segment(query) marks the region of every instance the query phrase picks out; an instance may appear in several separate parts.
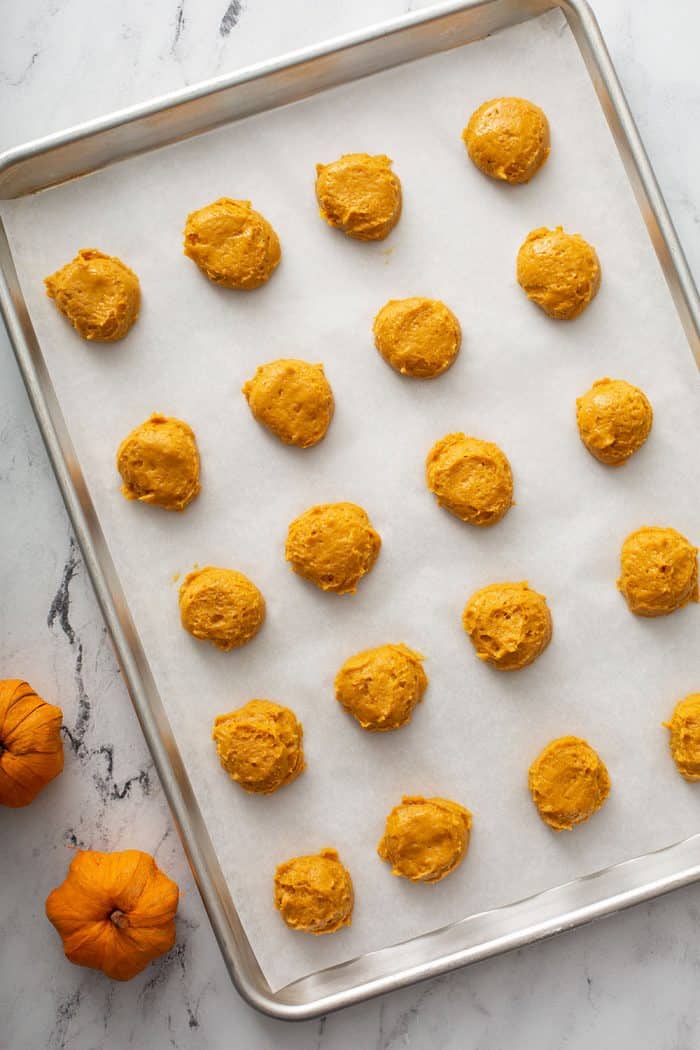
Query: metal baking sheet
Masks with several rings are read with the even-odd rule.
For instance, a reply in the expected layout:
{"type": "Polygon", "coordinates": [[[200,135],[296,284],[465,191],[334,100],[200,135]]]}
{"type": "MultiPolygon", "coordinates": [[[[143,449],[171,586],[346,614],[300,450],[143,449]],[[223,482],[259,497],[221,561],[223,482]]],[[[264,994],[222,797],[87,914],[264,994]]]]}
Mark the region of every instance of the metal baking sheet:
{"type": "MultiPolygon", "coordinates": [[[[160,669],[145,660],[141,639],[135,633],[87,491],[93,494],[102,515],[104,493],[87,471],[84,435],[72,430],[81,454],[79,466],[63,425],[39,346],[30,325],[8,254],[2,261],[14,307],[7,302],[8,319],[18,355],[52,456],[141,718],[225,956],[240,990],[257,1006],[281,1017],[309,1016],[529,940],[695,878],[693,842],[614,867],[605,873],[537,894],[530,900],[476,915],[393,948],[385,948],[322,970],[325,949],[316,953],[318,971],[271,993],[246,941],[180,759],[169,725],[149,672],[160,669]]],[[[394,64],[451,48],[506,24],[540,12],[544,5],[507,5],[492,1],[428,13],[297,58],[200,89],[128,117],[114,118],[45,144],[14,152],[0,168],[0,189],[7,198],[42,188],[120,158],[260,110],[270,108],[394,64]]],[[[658,251],[690,343],[697,349],[697,303],[688,273],[641,156],[635,157],[636,137],[625,139],[622,133],[628,114],[614,92],[606,94],[604,108],[625,162],[658,251]]],[[[585,10],[566,6],[565,11],[600,93],[607,71],[604,52],[596,55],[585,46],[595,41],[595,28],[585,10]]],[[[68,198],[75,203],[99,192],[99,182],[68,187],[68,198]]],[[[458,77],[460,54],[444,56],[458,77]]],[[[41,338],[43,323],[35,302],[31,308],[41,338]]],[[[4,214],[12,231],[13,207],[8,204],[4,214]]],[[[464,319],[469,353],[469,310],[465,307],[464,319]]],[[[464,882],[464,911],[469,910],[468,881],[464,882]]],[[[18,260],[27,248],[14,238],[18,260]]],[[[173,721],[170,693],[164,707],[173,721]]],[[[361,100],[363,84],[357,84],[353,94],[361,100]]],[[[153,159],[167,167],[169,154],[153,159]]],[[[312,968],[315,949],[311,948],[307,971],[312,968]]],[[[389,273],[393,264],[390,254],[385,261],[389,273]]],[[[232,706],[223,697],[217,707],[232,706]]],[[[70,421],[72,408],[64,398],[70,421]]]]}

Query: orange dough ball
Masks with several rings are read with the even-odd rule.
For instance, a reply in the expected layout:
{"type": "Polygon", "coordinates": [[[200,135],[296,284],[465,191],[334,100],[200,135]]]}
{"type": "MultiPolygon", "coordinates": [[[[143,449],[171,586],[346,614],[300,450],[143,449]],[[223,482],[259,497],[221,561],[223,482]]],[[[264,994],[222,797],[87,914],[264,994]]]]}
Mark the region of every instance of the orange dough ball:
{"type": "Polygon", "coordinates": [[[471,160],[483,173],[495,179],[514,184],[526,183],[540,170],[550,153],[550,132],[547,118],[542,109],[533,103],[519,97],[504,97],[486,101],[474,111],[462,136],[471,160]]]}
{"type": "Polygon", "coordinates": [[[46,292],[80,335],[88,341],[110,342],[122,339],[137,319],[140,306],[140,287],[137,275],[119,259],[90,248],[80,250],[74,259],[45,280],[46,292]]]}

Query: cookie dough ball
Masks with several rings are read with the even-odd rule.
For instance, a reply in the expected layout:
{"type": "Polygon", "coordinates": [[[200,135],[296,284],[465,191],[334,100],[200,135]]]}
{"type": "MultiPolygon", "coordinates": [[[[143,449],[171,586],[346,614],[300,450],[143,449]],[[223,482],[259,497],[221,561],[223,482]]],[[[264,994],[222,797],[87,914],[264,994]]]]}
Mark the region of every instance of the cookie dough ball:
{"type": "Polygon", "coordinates": [[[669,721],[663,725],[670,730],[670,750],[678,771],[687,781],[694,782],[700,780],[700,693],[695,693],[678,702],[669,721]]]}
{"type": "Polygon", "coordinates": [[[517,280],[530,299],[552,318],[568,320],[578,317],[593,299],[599,290],[601,276],[600,265],[595,249],[578,234],[567,234],[560,225],[554,229],[540,228],[534,230],[529,234],[519,250],[517,260],[517,280]]]}
{"type": "Polygon", "coordinates": [[[501,520],[513,503],[513,479],[509,461],[496,444],[460,433],[451,433],[439,440],[431,449],[426,460],[426,479],[428,488],[437,497],[437,502],[463,521],[481,527],[491,526],[501,520]]]}
{"type": "Polygon", "coordinates": [[[653,420],[652,406],[641,390],[625,381],[604,378],[595,382],[588,392],[576,401],[577,424],[582,442],[591,454],[602,463],[614,466],[623,464],[643,445],[649,434],[653,420]]]}
{"type": "Polygon", "coordinates": [[[544,595],[530,589],[527,581],[491,584],[475,592],[466,604],[463,614],[463,625],[472,642],[477,656],[499,670],[512,671],[527,667],[545,650],[552,637],[552,620],[544,595]]]}
{"type": "Polygon", "coordinates": [[[193,637],[209,642],[221,650],[228,651],[246,644],[257,634],[265,619],[265,602],[261,593],[248,577],[234,570],[209,566],[189,573],[180,588],[179,601],[182,625],[193,637]]]}
{"type": "Polygon", "coordinates": [[[462,861],[468,849],[472,819],[471,813],[461,805],[443,798],[424,798],[420,796],[404,796],[401,804],[395,807],[387,818],[384,836],[378,846],[378,855],[392,866],[392,874],[416,881],[434,883],[449,875],[462,861]]]}
{"type": "Polygon", "coordinates": [[[339,594],[354,593],[361,578],[372,569],[380,550],[381,538],[373,528],[365,511],[354,503],[342,502],[314,506],[290,523],[284,555],[294,571],[321,589],[339,594]]]}
{"type": "Polygon", "coordinates": [[[281,359],[258,367],[254,377],[243,385],[242,391],[247,400],[254,418],[279,438],[283,443],[305,448],[315,445],[324,437],[333,416],[334,406],[333,394],[321,364],[315,365],[297,359],[281,359]]]}
{"type": "Polygon", "coordinates": [[[387,644],[357,653],[344,663],[335,679],[335,697],[365,730],[386,731],[400,728],[409,722],[414,709],[423,697],[428,681],[422,666],[423,656],[402,644],[387,644]]]}
{"type": "Polygon", "coordinates": [[[264,699],[253,699],[237,710],[217,716],[214,721],[213,736],[221,764],[233,780],[248,792],[268,794],[292,782],[305,768],[302,740],[303,727],[289,708],[264,699]]]}
{"type": "Polygon", "coordinates": [[[541,108],[531,102],[517,97],[505,97],[487,101],[474,111],[462,135],[471,160],[485,174],[495,179],[517,184],[528,182],[543,165],[550,153],[550,133],[548,120],[541,108]]]}
{"type": "Polygon", "coordinates": [[[602,807],[610,792],[610,782],[607,770],[599,756],[584,739],[573,736],[567,736],[551,741],[529,768],[528,784],[533,800],[542,820],[555,831],[570,830],[576,825],[584,822],[602,807]]]}
{"type": "Polygon", "coordinates": [[[401,182],[391,169],[392,160],[384,155],[371,156],[365,153],[345,154],[328,165],[317,164],[316,194],[321,217],[331,226],[340,229],[349,237],[364,241],[382,240],[387,237],[400,218],[402,203],[401,182]]]}
{"type": "Polygon", "coordinates": [[[137,275],[118,258],[109,256],[96,249],[81,249],[74,259],[45,280],[46,292],[80,335],[88,341],[113,342],[123,338],[137,319],[140,306],[140,287],[137,275]]]}
{"type": "Polygon", "coordinates": [[[421,379],[429,379],[439,376],[453,364],[461,345],[461,330],[458,320],[449,308],[441,301],[418,297],[388,301],[375,318],[373,328],[375,345],[384,360],[400,374],[421,379]]]}
{"type": "Polygon", "coordinates": [[[277,867],[274,882],[274,902],[287,926],[292,929],[315,934],[331,933],[351,924],[354,899],[353,885],[349,872],[340,861],[336,850],[324,847],[319,854],[302,856],[290,859],[277,867]]]}
{"type": "Polygon", "coordinates": [[[125,498],[157,505],[167,510],[183,511],[200,491],[200,461],[194,433],[188,424],[178,419],[154,413],[151,417],[135,429],[121,442],[117,454],[117,468],[123,480],[121,491],[125,498]]]}
{"type": "Polygon", "coordinates": [[[629,535],[624,542],[621,551],[621,573],[617,585],[632,612],[643,617],[654,617],[669,614],[693,601],[698,602],[698,574],[697,549],[682,535],[673,528],[655,527],[642,527],[629,535]]]}
{"type": "Polygon", "coordinates": [[[224,287],[242,290],[254,289],[267,282],[281,259],[280,243],[275,231],[268,221],[246,201],[221,198],[188,215],[184,232],[184,252],[212,282],[224,287]]]}

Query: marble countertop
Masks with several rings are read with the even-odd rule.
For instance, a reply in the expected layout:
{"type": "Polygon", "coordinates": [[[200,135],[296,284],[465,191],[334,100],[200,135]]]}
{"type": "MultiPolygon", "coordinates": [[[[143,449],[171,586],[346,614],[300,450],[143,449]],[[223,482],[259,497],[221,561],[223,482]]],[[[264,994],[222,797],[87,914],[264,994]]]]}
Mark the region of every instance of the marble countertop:
{"type": "MultiPolygon", "coordinates": [[[[139,729],[66,517],[4,330],[0,325],[0,674],[25,677],[64,709],[68,758],[62,780],[26,810],[0,812],[0,1050],[96,1050],[107,1047],[268,1048],[457,1050],[466,1047],[497,1050],[509,1045],[546,1050],[600,1046],[690,1050],[700,1042],[700,938],[700,889],[694,886],[589,927],[314,1022],[286,1026],[255,1013],[238,998],[225,970],[139,729]],[[127,985],[116,984],[64,961],[58,939],[42,913],[45,896],[62,878],[74,846],[107,849],[135,847],[149,851],[182,888],[176,948],[127,985]]],[[[82,0],[27,0],[4,6],[0,50],[0,150],[155,95],[419,7],[415,0],[327,0],[322,4],[293,0],[120,0],[97,4],[82,0]]],[[[694,0],[593,0],[599,21],[696,278],[700,278],[700,98],[696,51],[700,12],[694,0]]]]}

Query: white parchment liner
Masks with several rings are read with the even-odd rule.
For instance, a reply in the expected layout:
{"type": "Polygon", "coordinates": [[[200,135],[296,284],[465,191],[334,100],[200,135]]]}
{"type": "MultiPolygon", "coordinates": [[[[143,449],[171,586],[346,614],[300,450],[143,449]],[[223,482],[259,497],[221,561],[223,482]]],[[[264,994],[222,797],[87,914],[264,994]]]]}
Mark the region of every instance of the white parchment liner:
{"type": "Polygon", "coordinates": [[[135,160],[2,208],[26,299],[137,627],[241,918],[273,990],[308,973],[670,843],[700,830],[700,788],[684,783],[675,771],[661,724],[679,698],[700,688],[699,608],[694,606],[654,622],[633,617],[615,588],[620,542],[641,524],[670,524],[699,542],[697,375],[667,288],[576,45],[559,15],[550,15],[453,52],[430,58],[135,160]],[[186,213],[221,195],[251,199],[280,232],[284,261],[267,286],[248,295],[217,289],[181,253],[186,213]],[[304,723],[308,771],[273,797],[247,797],[220,769],[210,737],[212,718],[256,696],[290,704],[304,723]],[[384,541],[377,565],[355,596],[324,595],[290,573],[282,554],[288,522],[312,503],[353,500],[365,507],[384,541]],[[44,295],[42,279],[88,245],[119,255],[139,273],[143,291],[143,314],[125,342],[106,347],[82,343],[44,295]],[[374,852],[386,815],[403,793],[445,794],[474,811],[473,843],[463,867],[440,885],[413,885],[393,877],[374,852]],[[183,516],[124,501],[113,459],[120,439],[154,410],[182,417],[196,430],[203,461],[203,493],[183,516]],[[512,461],[517,505],[491,530],[470,529],[437,507],[424,485],[424,456],[438,436],[458,429],[499,443],[512,461]],[[431,685],[410,727],[392,734],[363,733],[333,699],[333,675],[348,654],[387,641],[402,641],[424,652],[431,685]],[[543,658],[523,673],[501,675],[477,662],[459,619],[471,591],[494,580],[526,579],[549,597],[555,636],[543,658]],[[382,244],[354,244],[319,220],[313,190],[314,164],[361,150],[389,153],[404,186],[404,214],[396,231],[382,244]],[[337,413],[325,442],[307,452],[284,447],[253,422],[239,389],[258,364],[282,355],[323,362],[336,395],[337,413]],[[515,284],[515,253],[530,228],[560,223],[593,242],[602,262],[602,289],[588,312],[571,324],[549,321],[515,284]],[[481,101],[502,94],[529,97],[545,108],[552,125],[552,157],[530,186],[510,188],[485,179],[468,161],[459,133],[481,101]],[[268,600],[268,623],[249,647],[226,655],[192,639],[180,628],[174,576],[196,563],[236,567],[254,578],[268,600]],[[613,792],[601,813],[571,834],[554,835],[538,819],[526,788],[527,765],[550,738],[569,733],[582,735],[598,748],[610,771],[613,792]],[[454,368],[433,383],[401,379],[372,348],[371,321],[385,300],[409,295],[442,297],[459,316],[464,346],[454,368]],[[328,845],[337,847],[356,884],[353,928],[315,939],[288,931],[272,907],[272,877],[278,861],[328,845]],[[646,390],[656,414],[648,445],[624,469],[607,469],[593,460],[578,442],[574,399],[604,374],[627,379],[646,390]]]}

